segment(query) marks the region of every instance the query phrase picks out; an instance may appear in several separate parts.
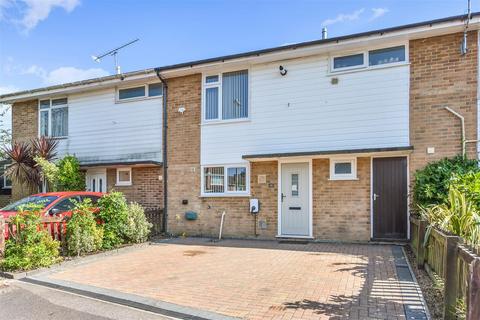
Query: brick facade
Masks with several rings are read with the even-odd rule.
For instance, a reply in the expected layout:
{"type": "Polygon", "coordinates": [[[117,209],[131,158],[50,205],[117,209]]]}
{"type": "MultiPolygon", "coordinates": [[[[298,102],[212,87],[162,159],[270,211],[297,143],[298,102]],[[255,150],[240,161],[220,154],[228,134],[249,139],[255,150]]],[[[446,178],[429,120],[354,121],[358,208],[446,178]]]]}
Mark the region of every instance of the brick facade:
{"type": "Polygon", "coordinates": [[[145,208],[152,209],[156,209],[163,208],[163,181],[159,178],[163,176],[162,167],[132,167],[132,186],[116,186],[116,168],[111,168],[107,169],[107,189],[110,191],[115,190],[123,193],[129,202],[137,202],[145,208]]]}
{"type": "MultiPolygon", "coordinates": [[[[225,237],[233,237],[250,238],[255,237],[255,217],[249,213],[249,197],[200,197],[201,184],[200,159],[201,86],[201,75],[169,79],[168,123],[169,165],[168,169],[169,203],[168,232],[175,234],[206,236],[218,236],[222,212],[226,211],[223,233],[225,237]],[[196,221],[187,221],[184,216],[186,211],[194,211],[199,215],[196,221]],[[187,109],[184,115],[176,112],[181,105],[187,109]],[[184,199],[189,204],[181,204],[184,199]]],[[[313,160],[313,233],[316,238],[332,240],[368,240],[370,236],[370,158],[359,158],[357,163],[359,179],[354,181],[329,181],[329,159],[313,160]]],[[[277,235],[278,223],[278,161],[266,161],[264,162],[252,162],[250,166],[250,189],[252,198],[258,198],[261,206],[256,230],[258,238],[272,239],[277,235]],[[258,184],[258,175],[266,175],[266,183],[258,184]]]]}
{"type": "MultiPolygon", "coordinates": [[[[460,120],[443,107],[447,106],[461,114],[465,117],[466,140],[477,140],[477,72],[478,66],[477,31],[468,33],[468,40],[469,52],[463,56],[459,52],[462,37],[462,33],[453,34],[410,41],[409,47],[410,65],[410,140],[415,149],[410,157],[410,165],[411,179],[416,170],[425,166],[428,162],[461,154],[461,129],[460,120]],[[427,147],[435,147],[435,154],[426,154],[427,147]]],[[[467,150],[469,158],[476,158],[476,144],[468,144],[467,150]]]]}
{"type": "Polygon", "coordinates": [[[351,240],[356,241],[360,240],[367,241],[370,239],[370,164],[371,158],[367,157],[363,158],[357,158],[357,180],[348,180],[344,181],[336,180],[330,180],[329,159],[321,159],[313,160],[313,233],[316,238],[328,240],[351,240]]]}
{"type": "MultiPolygon", "coordinates": [[[[38,136],[38,100],[30,100],[30,101],[14,103],[12,107],[12,141],[27,141],[38,136]]],[[[12,200],[17,200],[31,194],[35,191],[23,185],[13,182],[12,185],[12,200]]]]}

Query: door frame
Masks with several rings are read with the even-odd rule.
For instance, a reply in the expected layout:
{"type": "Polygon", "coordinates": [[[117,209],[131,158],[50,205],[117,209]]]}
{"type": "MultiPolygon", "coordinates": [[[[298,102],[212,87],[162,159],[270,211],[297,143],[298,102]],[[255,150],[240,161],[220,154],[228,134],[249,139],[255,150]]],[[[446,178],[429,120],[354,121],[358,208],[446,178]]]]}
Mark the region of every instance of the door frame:
{"type": "Polygon", "coordinates": [[[107,192],[108,187],[107,174],[107,168],[96,168],[94,169],[87,169],[87,171],[85,175],[86,183],[87,190],[90,189],[91,176],[94,175],[104,175],[105,179],[105,190],[101,192],[107,192]],[[90,174],[90,178],[89,176],[90,174]]]}
{"type": "Polygon", "coordinates": [[[293,159],[277,159],[278,174],[277,211],[278,212],[277,219],[277,237],[286,238],[313,238],[313,169],[313,162],[312,158],[297,158],[293,159]],[[282,235],[282,230],[281,226],[282,220],[282,199],[281,195],[282,191],[282,164],[286,164],[288,163],[308,163],[309,173],[309,210],[309,228],[307,236],[300,236],[282,235]]]}
{"type": "Polygon", "coordinates": [[[407,187],[406,185],[407,191],[407,232],[407,240],[410,240],[410,205],[409,207],[410,199],[410,194],[409,190],[410,184],[410,159],[409,155],[378,155],[376,156],[371,156],[370,167],[370,239],[373,239],[374,231],[374,224],[373,201],[373,160],[376,158],[392,158],[405,157],[407,161],[407,187]]]}

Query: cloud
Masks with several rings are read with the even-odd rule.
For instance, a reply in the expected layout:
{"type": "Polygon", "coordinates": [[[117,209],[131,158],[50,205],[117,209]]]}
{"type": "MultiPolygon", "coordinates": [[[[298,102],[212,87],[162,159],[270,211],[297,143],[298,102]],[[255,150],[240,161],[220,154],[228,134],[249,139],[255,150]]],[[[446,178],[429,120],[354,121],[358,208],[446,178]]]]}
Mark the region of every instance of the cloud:
{"type": "Polygon", "coordinates": [[[384,15],[389,12],[389,9],[387,8],[373,8],[371,9],[373,13],[373,14],[370,20],[373,20],[383,16],[384,15]]]}
{"type": "Polygon", "coordinates": [[[364,8],[362,8],[352,13],[346,14],[343,13],[336,16],[335,18],[331,19],[327,19],[322,22],[322,26],[326,26],[338,23],[357,20],[359,19],[361,14],[365,11],[364,8]]]}
{"type": "Polygon", "coordinates": [[[43,68],[36,65],[33,65],[26,69],[22,71],[23,74],[29,74],[34,75],[42,79],[44,85],[52,85],[71,82],[101,77],[109,75],[109,72],[103,69],[99,68],[82,69],[74,67],[60,67],[48,72],[43,68]]]}
{"type": "Polygon", "coordinates": [[[13,15],[14,12],[21,17],[14,19],[8,19],[22,26],[25,32],[27,32],[36,27],[38,23],[48,18],[48,17],[53,9],[58,7],[63,9],[67,12],[71,12],[80,4],[80,0],[0,0],[0,20],[7,20],[7,14],[9,13],[13,15]]]}
{"type": "Polygon", "coordinates": [[[20,89],[14,86],[9,85],[5,86],[1,86],[0,84],[0,95],[1,95],[18,91],[20,91],[20,89]]]}

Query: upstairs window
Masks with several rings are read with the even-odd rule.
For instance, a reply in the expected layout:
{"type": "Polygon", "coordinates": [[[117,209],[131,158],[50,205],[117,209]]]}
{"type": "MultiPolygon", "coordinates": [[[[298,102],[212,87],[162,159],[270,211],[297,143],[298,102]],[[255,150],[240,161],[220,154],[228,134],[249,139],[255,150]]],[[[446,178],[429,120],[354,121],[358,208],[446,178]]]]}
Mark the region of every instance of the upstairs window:
{"type": "Polygon", "coordinates": [[[228,120],[248,118],[248,70],[243,70],[215,75],[209,75],[204,78],[204,121],[221,120],[228,120]]]}
{"type": "Polygon", "coordinates": [[[56,99],[41,100],[39,104],[39,132],[40,136],[57,137],[55,138],[68,137],[68,98],[60,98],[56,99]]]}
{"type": "Polygon", "coordinates": [[[366,68],[376,66],[404,62],[406,61],[406,57],[405,46],[399,46],[367,51],[354,54],[333,57],[331,64],[331,72],[362,68],[366,68]]]}
{"type": "Polygon", "coordinates": [[[335,57],[333,60],[333,67],[335,70],[342,69],[349,69],[351,68],[364,66],[364,57],[363,53],[361,54],[357,54],[345,56],[335,57]]]}
{"type": "Polygon", "coordinates": [[[369,65],[371,66],[384,64],[401,62],[405,61],[405,46],[399,46],[390,48],[369,51],[369,65]]]}
{"type": "Polygon", "coordinates": [[[160,83],[154,83],[150,84],[140,85],[138,86],[118,89],[117,97],[118,101],[127,101],[139,99],[158,97],[163,95],[163,85],[160,83]]]}

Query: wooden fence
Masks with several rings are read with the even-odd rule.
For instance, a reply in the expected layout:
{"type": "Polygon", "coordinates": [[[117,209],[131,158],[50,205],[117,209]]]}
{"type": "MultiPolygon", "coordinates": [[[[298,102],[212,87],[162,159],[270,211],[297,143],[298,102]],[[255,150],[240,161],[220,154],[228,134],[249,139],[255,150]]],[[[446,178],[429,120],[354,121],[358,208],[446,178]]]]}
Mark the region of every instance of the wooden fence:
{"type": "Polygon", "coordinates": [[[430,235],[426,244],[424,245],[425,236],[428,225],[426,221],[421,220],[414,218],[410,218],[411,242],[411,246],[416,258],[417,266],[422,269],[424,268],[430,276],[438,275],[444,282],[444,297],[445,301],[444,314],[444,319],[456,319],[456,309],[458,300],[461,299],[465,302],[467,310],[467,320],[476,320],[480,319],[480,258],[477,251],[467,247],[462,244],[462,239],[456,236],[448,235],[436,229],[432,229],[430,235]]]}
{"type": "MultiPolygon", "coordinates": [[[[42,218],[42,223],[43,227],[55,240],[62,241],[65,239],[66,229],[66,218],[58,217],[52,217],[48,216],[42,218]]],[[[163,231],[163,210],[161,209],[154,208],[145,210],[145,215],[148,221],[153,224],[151,231],[150,237],[159,236],[163,231]]],[[[11,224],[9,220],[6,220],[0,215],[0,256],[3,255],[5,247],[5,241],[17,232],[15,225],[11,224]]]]}

